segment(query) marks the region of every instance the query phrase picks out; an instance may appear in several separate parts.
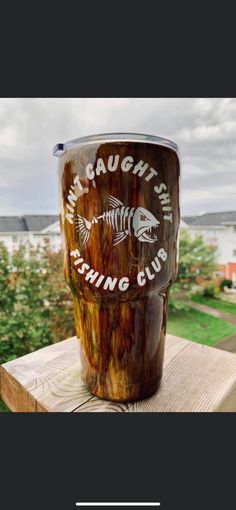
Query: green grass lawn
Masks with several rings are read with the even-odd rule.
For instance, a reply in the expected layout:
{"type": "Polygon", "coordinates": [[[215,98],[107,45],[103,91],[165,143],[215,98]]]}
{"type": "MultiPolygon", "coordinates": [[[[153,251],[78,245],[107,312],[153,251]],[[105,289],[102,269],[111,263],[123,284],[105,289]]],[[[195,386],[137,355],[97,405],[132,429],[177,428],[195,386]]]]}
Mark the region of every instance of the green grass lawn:
{"type": "Polygon", "coordinates": [[[191,300],[199,303],[204,304],[217,309],[223,312],[230,313],[234,315],[236,315],[236,306],[235,304],[226,302],[221,300],[217,298],[209,298],[196,294],[195,294],[191,296],[191,300]]]}
{"type": "Polygon", "coordinates": [[[169,311],[169,315],[167,325],[167,329],[168,333],[188,339],[205,345],[214,346],[221,340],[226,337],[236,333],[236,327],[229,323],[221,319],[216,318],[193,309],[189,309],[188,311],[169,311]]]}

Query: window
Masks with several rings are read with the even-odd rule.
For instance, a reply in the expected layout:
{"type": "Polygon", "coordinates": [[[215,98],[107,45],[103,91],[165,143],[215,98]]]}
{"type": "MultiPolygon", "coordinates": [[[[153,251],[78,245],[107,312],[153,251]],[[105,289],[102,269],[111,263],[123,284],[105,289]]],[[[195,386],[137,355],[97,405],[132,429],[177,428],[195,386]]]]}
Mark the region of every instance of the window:
{"type": "Polygon", "coordinates": [[[234,226],[233,229],[236,234],[236,226],[234,226]]]}
{"type": "Polygon", "coordinates": [[[233,252],[233,256],[236,257],[236,249],[234,249],[233,252]]]}
{"type": "Polygon", "coordinates": [[[13,234],[12,241],[13,239],[13,243],[17,243],[18,241],[18,237],[14,235],[13,234]]]}

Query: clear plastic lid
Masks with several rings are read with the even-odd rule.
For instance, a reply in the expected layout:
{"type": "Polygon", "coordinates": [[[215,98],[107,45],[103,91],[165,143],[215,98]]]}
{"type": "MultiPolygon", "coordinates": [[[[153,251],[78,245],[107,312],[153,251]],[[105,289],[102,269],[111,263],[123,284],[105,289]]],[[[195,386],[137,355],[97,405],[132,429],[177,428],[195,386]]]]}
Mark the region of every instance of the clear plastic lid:
{"type": "Polygon", "coordinates": [[[79,146],[91,144],[95,144],[101,142],[105,143],[108,142],[117,142],[121,141],[132,142],[137,142],[150,143],[167,147],[173,150],[179,154],[179,150],[177,144],[172,141],[168,139],[157,136],[144,134],[132,133],[124,133],[107,133],[88,136],[82,137],[75,139],[69,141],[65,143],[59,143],[54,146],[53,151],[53,155],[60,157],[62,155],[68,150],[75,146],[79,146]]]}

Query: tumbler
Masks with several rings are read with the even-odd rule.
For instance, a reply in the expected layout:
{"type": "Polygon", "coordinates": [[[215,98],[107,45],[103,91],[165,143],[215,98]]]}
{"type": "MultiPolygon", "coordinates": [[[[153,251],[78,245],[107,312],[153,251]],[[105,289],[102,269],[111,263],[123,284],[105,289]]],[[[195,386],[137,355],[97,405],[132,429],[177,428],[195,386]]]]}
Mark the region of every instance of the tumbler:
{"type": "Polygon", "coordinates": [[[89,136],[58,144],[54,148],[54,155],[58,156],[60,205],[60,220],[64,258],[64,274],[73,296],[76,332],[80,347],[82,378],[87,389],[93,394],[104,399],[124,402],[145,398],[157,390],[162,377],[169,290],[177,274],[179,211],[179,187],[180,165],[177,145],[172,141],[156,136],[128,133],[110,133],[89,136]]]}

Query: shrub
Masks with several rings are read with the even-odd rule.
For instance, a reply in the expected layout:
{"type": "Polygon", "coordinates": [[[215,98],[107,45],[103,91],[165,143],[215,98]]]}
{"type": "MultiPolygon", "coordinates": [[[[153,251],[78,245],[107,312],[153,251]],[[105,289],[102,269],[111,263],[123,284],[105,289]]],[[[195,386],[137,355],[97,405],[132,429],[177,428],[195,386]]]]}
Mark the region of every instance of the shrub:
{"type": "Polygon", "coordinates": [[[182,288],[188,288],[195,283],[200,283],[204,279],[211,276],[216,266],[216,250],[205,243],[201,235],[191,235],[187,229],[183,229],[180,233],[179,254],[179,260],[177,282],[181,282],[182,288]]]}
{"type": "Polygon", "coordinates": [[[169,306],[169,310],[172,312],[184,311],[188,311],[189,309],[188,305],[184,302],[183,297],[182,286],[177,282],[171,287],[168,300],[169,306]]]}
{"type": "Polygon", "coordinates": [[[62,267],[62,253],[51,253],[49,248],[32,248],[28,250],[23,246],[10,255],[4,245],[0,242],[0,364],[6,362],[40,348],[73,335],[74,331],[73,306],[70,292],[65,282],[62,267]]]}
{"type": "Polygon", "coordinates": [[[223,279],[220,283],[220,287],[222,291],[224,288],[225,287],[231,288],[232,286],[232,280],[230,279],[223,279]]]}
{"type": "Polygon", "coordinates": [[[203,287],[202,294],[204,297],[213,298],[215,298],[217,295],[219,291],[215,284],[211,282],[212,283],[208,282],[210,283],[204,283],[203,287]]]}

